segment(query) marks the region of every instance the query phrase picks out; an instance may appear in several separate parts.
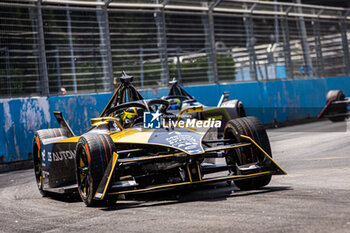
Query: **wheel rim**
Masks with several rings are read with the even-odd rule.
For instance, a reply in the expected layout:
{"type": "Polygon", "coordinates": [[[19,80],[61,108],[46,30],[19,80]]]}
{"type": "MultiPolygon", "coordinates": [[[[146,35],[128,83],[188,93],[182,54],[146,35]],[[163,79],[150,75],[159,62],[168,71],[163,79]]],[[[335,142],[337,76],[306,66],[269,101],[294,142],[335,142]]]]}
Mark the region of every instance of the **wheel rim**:
{"type": "Polygon", "coordinates": [[[89,166],[85,150],[82,147],[78,154],[77,163],[78,181],[78,185],[81,196],[85,199],[89,196],[90,192],[90,183],[91,179],[89,166]]]}

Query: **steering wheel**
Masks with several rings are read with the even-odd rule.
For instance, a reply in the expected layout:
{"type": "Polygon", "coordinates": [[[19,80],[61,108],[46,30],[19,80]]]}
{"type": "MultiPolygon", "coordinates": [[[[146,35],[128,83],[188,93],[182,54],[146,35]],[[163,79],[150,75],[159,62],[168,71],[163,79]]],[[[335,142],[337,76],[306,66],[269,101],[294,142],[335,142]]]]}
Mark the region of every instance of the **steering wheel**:
{"type": "Polygon", "coordinates": [[[161,99],[151,99],[153,100],[149,100],[148,103],[147,103],[150,108],[151,109],[153,105],[159,104],[160,106],[161,104],[160,112],[164,114],[167,114],[166,110],[167,110],[170,104],[167,100],[161,99]]]}
{"type": "Polygon", "coordinates": [[[104,116],[109,115],[112,113],[117,112],[123,109],[134,107],[142,108],[144,110],[148,110],[152,111],[154,110],[150,106],[145,106],[144,104],[135,102],[131,102],[127,103],[124,103],[111,108],[107,110],[104,114],[104,116]]]}

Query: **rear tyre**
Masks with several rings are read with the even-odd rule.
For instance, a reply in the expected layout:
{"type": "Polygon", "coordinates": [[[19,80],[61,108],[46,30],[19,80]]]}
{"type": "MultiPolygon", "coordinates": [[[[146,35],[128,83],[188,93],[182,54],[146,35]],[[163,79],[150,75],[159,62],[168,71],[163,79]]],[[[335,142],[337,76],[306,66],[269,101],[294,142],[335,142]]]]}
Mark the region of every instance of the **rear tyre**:
{"type": "Polygon", "coordinates": [[[50,195],[50,192],[48,192],[44,190],[43,179],[43,173],[42,169],[43,165],[42,155],[43,151],[42,150],[43,140],[52,138],[64,136],[67,137],[67,133],[64,129],[58,128],[52,128],[54,129],[49,129],[39,130],[35,132],[35,134],[33,142],[33,157],[34,169],[36,181],[40,194],[45,197],[50,195]]]}
{"type": "Polygon", "coordinates": [[[114,152],[116,152],[116,147],[109,135],[95,134],[89,134],[91,135],[86,135],[80,138],[77,144],[76,153],[76,175],[78,187],[78,192],[86,206],[93,206],[102,205],[106,203],[106,201],[97,201],[93,199],[96,192],[99,184],[103,177],[108,164],[112,157],[114,152]]]}
{"type": "MultiPolygon", "coordinates": [[[[271,149],[268,137],[263,125],[256,117],[245,117],[232,120],[227,123],[224,133],[224,139],[233,139],[236,143],[241,142],[242,138],[238,135],[244,135],[248,136],[254,140],[263,150],[271,156],[271,149]]],[[[245,147],[238,149],[232,149],[227,151],[226,161],[228,165],[237,165],[239,166],[258,162],[262,166],[265,156],[263,152],[254,147],[245,147]]],[[[236,186],[243,190],[256,189],[265,186],[269,183],[271,179],[271,175],[235,181],[236,186]]],[[[262,170],[266,170],[266,167],[262,167],[262,170]]]]}
{"type": "MultiPolygon", "coordinates": [[[[333,104],[328,102],[335,101],[344,100],[345,98],[345,94],[340,90],[332,90],[328,92],[326,96],[326,104],[330,104],[330,106],[328,108],[328,114],[332,115],[333,114],[338,114],[347,113],[347,105],[346,103],[342,104],[331,105],[333,104]]],[[[335,117],[329,117],[329,121],[330,120],[333,122],[340,122],[345,120],[346,116],[339,116],[335,117]]]]}

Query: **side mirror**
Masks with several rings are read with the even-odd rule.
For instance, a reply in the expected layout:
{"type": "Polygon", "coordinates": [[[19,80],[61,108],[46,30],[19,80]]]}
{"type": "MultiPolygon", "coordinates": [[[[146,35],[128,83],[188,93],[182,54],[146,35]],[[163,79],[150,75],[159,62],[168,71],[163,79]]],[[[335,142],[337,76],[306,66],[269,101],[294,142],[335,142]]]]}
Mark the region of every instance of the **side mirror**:
{"type": "Polygon", "coordinates": [[[119,121],[116,118],[112,117],[101,117],[97,118],[94,118],[90,119],[91,125],[93,126],[97,125],[108,124],[110,120],[111,121],[114,121],[121,130],[123,130],[123,128],[119,121]]]}
{"type": "Polygon", "coordinates": [[[203,105],[200,105],[196,106],[189,106],[182,110],[181,110],[177,120],[177,124],[181,118],[182,114],[185,112],[191,113],[198,112],[202,112],[203,110],[203,105]]]}

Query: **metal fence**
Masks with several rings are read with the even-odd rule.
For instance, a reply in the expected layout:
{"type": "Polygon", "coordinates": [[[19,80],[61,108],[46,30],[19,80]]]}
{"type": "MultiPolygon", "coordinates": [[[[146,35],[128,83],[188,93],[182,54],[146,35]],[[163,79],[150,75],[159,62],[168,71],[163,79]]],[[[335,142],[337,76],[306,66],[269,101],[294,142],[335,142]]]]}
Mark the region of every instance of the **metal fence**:
{"type": "Polygon", "coordinates": [[[210,1],[180,0],[138,0],[130,1],[110,0],[98,1],[66,0],[62,1],[50,0],[28,0],[6,1],[1,0],[0,5],[0,97],[6,97],[61,94],[61,86],[71,93],[110,91],[114,89],[113,78],[119,76],[123,70],[134,76],[136,85],[141,88],[165,86],[174,76],[186,85],[190,84],[283,79],[350,75],[349,36],[347,29],[350,18],[348,9],[249,0],[214,0],[210,1]]]}

